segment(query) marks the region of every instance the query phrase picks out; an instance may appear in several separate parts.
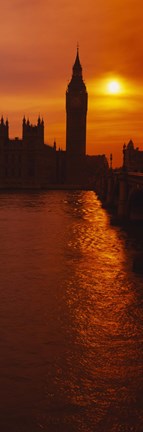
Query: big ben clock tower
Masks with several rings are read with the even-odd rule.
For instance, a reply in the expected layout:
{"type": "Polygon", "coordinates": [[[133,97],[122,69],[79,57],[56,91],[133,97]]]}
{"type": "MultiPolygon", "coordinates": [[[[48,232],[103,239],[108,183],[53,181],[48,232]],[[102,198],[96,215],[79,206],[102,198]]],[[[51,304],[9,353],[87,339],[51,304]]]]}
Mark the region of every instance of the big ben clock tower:
{"type": "Polygon", "coordinates": [[[66,124],[66,148],[67,156],[85,156],[86,152],[86,125],[87,103],[88,97],[86,89],[82,76],[82,69],[79,58],[79,53],[77,47],[77,53],[74,65],[73,66],[73,70],[72,77],[67,89],[66,94],[66,113],[67,117],[66,124]]]}

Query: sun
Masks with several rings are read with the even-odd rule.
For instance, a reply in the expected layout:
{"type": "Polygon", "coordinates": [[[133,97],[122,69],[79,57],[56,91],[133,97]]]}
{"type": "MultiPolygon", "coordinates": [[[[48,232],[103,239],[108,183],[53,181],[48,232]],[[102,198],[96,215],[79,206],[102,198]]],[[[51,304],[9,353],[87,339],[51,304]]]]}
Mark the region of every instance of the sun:
{"type": "Polygon", "coordinates": [[[121,93],[121,85],[119,81],[117,80],[110,80],[109,82],[108,80],[107,87],[107,92],[110,94],[116,95],[121,93]]]}

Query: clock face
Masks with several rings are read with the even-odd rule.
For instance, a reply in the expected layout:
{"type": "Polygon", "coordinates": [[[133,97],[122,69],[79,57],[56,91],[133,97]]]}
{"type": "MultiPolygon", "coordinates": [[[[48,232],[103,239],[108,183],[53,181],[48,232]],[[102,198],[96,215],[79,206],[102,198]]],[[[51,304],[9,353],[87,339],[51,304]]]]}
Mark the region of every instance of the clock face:
{"type": "Polygon", "coordinates": [[[79,97],[77,96],[75,96],[73,97],[71,102],[73,107],[80,107],[81,105],[81,101],[79,97]]]}

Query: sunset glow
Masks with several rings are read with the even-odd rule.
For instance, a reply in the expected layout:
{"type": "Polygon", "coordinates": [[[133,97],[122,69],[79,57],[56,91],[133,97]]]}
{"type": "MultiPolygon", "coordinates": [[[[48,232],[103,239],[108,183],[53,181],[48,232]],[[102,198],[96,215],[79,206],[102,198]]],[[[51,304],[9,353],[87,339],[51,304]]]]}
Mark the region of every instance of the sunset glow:
{"type": "Polygon", "coordinates": [[[107,90],[109,94],[120,94],[121,92],[121,87],[120,82],[115,80],[111,80],[111,82],[110,80],[107,86],[107,90]]]}
{"type": "Polygon", "coordinates": [[[65,150],[65,92],[72,73],[72,67],[75,59],[77,42],[79,40],[79,48],[80,58],[83,69],[83,76],[89,95],[89,101],[87,131],[87,154],[113,153],[113,164],[117,164],[121,159],[123,143],[132,138],[136,145],[142,149],[143,137],[142,117],[143,93],[143,59],[142,16],[142,1],[124,0],[97,0],[96,7],[94,0],[72,3],[70,1],[58,0],[54,2],[45,0],[20,1],[16,0],[5,0],[1,5],[0,28],[1,35],[0,42],[1,67],[0,72],[0,92],[1,98],[0,113],[9,118],[11,137],[21,135],[21,128],[22,118],[24,114],[28,116],[32,122],[36,122],[39,112],[45,119],[45,142],[52,144],[55,137],[58,145],[65,150]]]}

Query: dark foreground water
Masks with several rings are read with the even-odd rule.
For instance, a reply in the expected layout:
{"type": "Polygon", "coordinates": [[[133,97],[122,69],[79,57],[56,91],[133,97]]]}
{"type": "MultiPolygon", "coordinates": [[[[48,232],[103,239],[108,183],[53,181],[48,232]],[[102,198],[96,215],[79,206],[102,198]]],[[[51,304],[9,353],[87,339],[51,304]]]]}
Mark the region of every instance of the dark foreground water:
{"type": "Polygon", "coordinates": [[[119,228],[110,226],[110,220],[93,192],[65,192],[48,192],[40,194],[1,194],[0,199],[0,432],[143,432],[143,278],[132,273],[132,261],[136,244],[119,228]]]}

